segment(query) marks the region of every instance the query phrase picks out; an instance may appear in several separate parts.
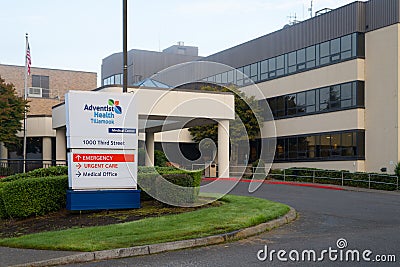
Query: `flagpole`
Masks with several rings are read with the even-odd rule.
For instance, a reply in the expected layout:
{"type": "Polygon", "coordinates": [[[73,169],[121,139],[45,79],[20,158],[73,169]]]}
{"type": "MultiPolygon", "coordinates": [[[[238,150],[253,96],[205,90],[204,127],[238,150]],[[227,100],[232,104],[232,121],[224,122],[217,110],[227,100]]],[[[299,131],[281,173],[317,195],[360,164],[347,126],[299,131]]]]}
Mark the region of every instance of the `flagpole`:
{"type": "MultiPolygon", "coordinates": [[[[24,122],[23,141],[23,173],[27,172],[26,171],[26,162],[27,156],[26,152],[27,144],[27,112],[25,108],[24,110],[24,122]]],[[[28,33],[26,33],[26,39],[25,58],[25,71],[24,90],[24,99],[26,102],[27,98],[27,84],[28,74],[28,60],[27,56],[28,46],[28,33]]]]}

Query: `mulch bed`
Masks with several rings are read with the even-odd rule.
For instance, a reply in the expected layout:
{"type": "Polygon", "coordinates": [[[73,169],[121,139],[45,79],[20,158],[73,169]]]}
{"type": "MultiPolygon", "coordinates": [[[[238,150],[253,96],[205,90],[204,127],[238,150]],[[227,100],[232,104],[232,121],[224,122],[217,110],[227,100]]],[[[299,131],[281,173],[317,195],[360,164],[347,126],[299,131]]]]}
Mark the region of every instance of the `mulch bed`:
{"type": "Polygon", "coordinates": [[[185,208],[168,206],[156,201],[143,201],[141,209],[127,210],[99,211],[72,212],[64,209],[58,212],[54,212],[43,216],[32,217],[24,219],[0,219],[0,238],[16,237],[23,235],[48,231],[60,230],[72,228],[83,227],[97,226],[128,222],[150,217],[162,216],[170,214],[175,214],[197,210],[197,209],[222,205],[218,201],[204,206],[193,208],[185,208]]]}

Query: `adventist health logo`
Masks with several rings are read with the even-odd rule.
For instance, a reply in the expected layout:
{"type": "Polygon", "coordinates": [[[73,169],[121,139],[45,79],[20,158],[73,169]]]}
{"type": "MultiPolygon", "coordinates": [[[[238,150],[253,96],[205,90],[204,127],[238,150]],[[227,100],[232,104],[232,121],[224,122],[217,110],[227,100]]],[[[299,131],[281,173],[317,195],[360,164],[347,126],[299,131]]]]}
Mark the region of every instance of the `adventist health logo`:
{"type": "Polygon", "coordinates": [[[93,112],[93,116],[90,118],[90,122],[94,124],[108,124],[112,125],[115,124],[114,117],[115,119],[115,114],[120,115],[122,114],[122,107],[118,104],[120,104],[118,100],[108,99],[108,105],[100,106],[92,105],[85,104],[83,110],[93,112]]]}

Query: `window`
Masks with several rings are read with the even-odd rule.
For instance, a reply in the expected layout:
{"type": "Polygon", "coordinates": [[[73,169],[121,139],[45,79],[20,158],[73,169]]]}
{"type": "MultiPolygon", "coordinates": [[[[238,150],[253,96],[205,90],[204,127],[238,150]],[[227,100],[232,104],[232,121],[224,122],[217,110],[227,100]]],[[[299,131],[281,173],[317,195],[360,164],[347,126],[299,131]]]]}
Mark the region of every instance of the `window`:
{"type": "Polygon", "coordinates": [[[319,90],[320,94],[319,105],[319,110],[323,111],[328,110],[330,98],[330,91],[329,87],[326,87],[319,90]]]}
{"type": "Polygon", "coordinates": [[[341,37],[341,57],[342,61],[344,59],[350,58],[352,55],[351,51],[352,49],[352,42],[351,35],[346,35],[348,36],[341,37]]]}
{"type": "Polygon", "coordinates": [[[32,87],[35,87],[49,89],[49,76],[36,75],[32,75],[32,87]]]}
{"type": "Polygon", "coordinates": [[[250,77],[251,77],[250,70],[250,65],[248,65],[244,67],[243,72],[245,76],[250,77]]]}
{"type": "Polygon", "coordinates": [[[300,70],[305,69],[306,67],[306,63],[305,65],[306,59],[306,54],[305,49],[301,49],[297,51],[297,69],[300,70]]]}
{"type": "Polygon", "coordinates": [[[275,77],[276,75],[276,58],[273,58],[268,60],[269,64],[268,66],[269,68],[269,77],[272,78],[270,77],[275,77]]]}
{"type": "Polygon", "coordinates": [[[118,84],[117,85],[123,84],[123,74],[117,74],[112,76],[111,76],[104,79],[103,80],[103,86],[110,85],[118,84]]]}
{"type": "Polygon", "coordinates": [[[339,133],[337,134],[331,134],[331,139],[330,137],[331,143],[331,156],[334,157],[340,156],[342,155],[341,138],[341,134],[339,133]]]}
{"type": "Polygon", "coordinates": [[[296,115],[297,111],[296,113],[297,106],[296,108],[296,94],[294,94],[286,96],[287,110],[287,114],[290,115],[296,115]]]}
{"type": "Polygon", "coordinates": [[[254,81],[255,81],[259,80],[258,75],[259,71],[258,73],[258,63],[253,63],[255,64],[250,65],[250,75],[249,77],[254,81]]]}
{"type": "Polygon", "coordinates": [[[286,115],[286,112],[285,97],[281,96],[279,97],[277,97],[276,104],[276,111],[277,117],[282,117],[286,115]]]}
{"type": "Polygon", "coordinates": [[[315,158],[316,156],[316,136],[308,136],[306,137],[305,137],[307,144],[307,158],[315,158]]]}
{"type": "MultiPolygon", "coordinates": [[[[259,82],[264,80],[273,79],[279,77],[314,68],[323,65],[332,64],[357,57],[364,58],[365,56],[365,38],[363,33],[354,33],[349,35],[344,36],[318,44],[303,48],[267,59],[237,68],[237,70],[242,72],[255,82],[259,82]]],[[[241,86],[248,85],[251,81],[248,79],[239,78],[235,81],[237,86],[241,86]]],[[[207,81],[215,81],[215,75],[207,78],[207,81]]],[[[225,84],[225,77],[221,77],[221,82],[225,84]]],[[[111,82],[104,79],[104,85],[111,82]]],[[[230,81],[228,77],[227,81],[230,81]]]]}
{"type": "Polygon", "coordinates": [[[243,79],[244,77],[243,72],[243,68],[239,68],[236,74],[237,78],[236,76],[237,80],[236,83],[238,86],[242,86],[243,84],[243,79]]]}
{"type": "Polygon", "coordinates": [[[306,92],[306,113],[312,113],[316,111],[315,106],[315,90],[311,90],[306,92]]]}
{"type": "Polygon", "coordinates": [[[354,148],[355,143],[353,137],[353,133],[349,132],[350,133],[342,133],[341,139],[342,141],[342,156],[354,156],[355,154],[355,146],[354,148]]]}
{"type": "Polygon", "coordinates": [[[276,57],[276,75],[279,76],[284,75],[285,73],[285,62],[284,58],[285,59],[284,55],[283,55],[276,57]]]}
{"type": "Polygon", "coordinates": [[[307,149],[308,145],[307,141],[307,137],[298,137],[298,153],[297,157],[300,158],[307,158],[307,149]]]}
{"type": "Polygon", "coordinates": [[[227,76],[227,83],[230,84],[234,83],[234,71],[232,70],[230,71],[228,71],[227,76]]]}
{"type": "Polygon", "coordinates": [[[316,66],[316,62],[315,61],[316,57],[315,52],[315,46],[311,46],[311,47],[306,48],[306,68],[312,68],[316,66]]]}
{"type": "Polygon", "coordinates": [[[283,137],[278,137],[276,144],[275,162],[309,161],[340,160],[346,160],[363,159],[365,156],[364,152],[365,148],[365,130],[349,130],[349,131],[325,133],[318,133],[306,135],[283,137]]]}
{"type": "Polygon", "coordinates": [[[288,146],[288,158],[291,159],[296,159],[297,157],[298,144],[297,143],[297,137],[293,137],[295,138],[288,138],[287,142],[288,146]]]}
{"type": "Polygon", "coordinates": [[[222,81],[222,76],[223,75],[220,74],[216,75],[216,77],[215,82],[220,84],[222,81]]]}
{"type": "Polygon", "coordinates": [[[261,61],[260,68],[260,72],[261,74],[260,79],[263,80],[268,78],[268,60],[263,60],[265,61],[261,61]]]}
{"type": "Polygon", "coordinates": [[[288,54],[288,73],[292,73],[296,71],[297,71],[297,67],[296,52],[292,52],[288,54]]]}
{"type": "Polygon", "coordinates": [[[330,59],[329,60],[330,51],[330,47],[329,42],[325,42],[320,45],[320,65],[329,63],[330,59]]]}
{"type": "Polygon", "coordinates": [[[329,96],[330,94],[329,109],[336,109],[340,108],[340,98],[341,100],[340,91],[340,85],[334,85],[336,86],[331,86],[330,89],[329,96]]]}
{"type": "Polygon", "coordinates": [[[51,97],[50,96],[49,83],[49,76],[36,75],[32,75],[32,87],[37,88],[40,90],[40,93],[38,97],[47,98],[51,97]],[[40,88],[42,89],[39,89],[40,88]]]}
{"type": "Polygon", "coordinates": [[[340,106],[343,108],[352,106],[352,92],[353,92],[352,88],[354,84],[355,83],[346,83],[341,86],[340,100],[341,102],[340,106]]]}
{"type": "Polygon", "coordinates": [[[330,112],[352,108],[360,108],[364,107],[364,82],[360,81],[356,81],[347,83],[300,92],[296,94],[285,95],[267,99],[275,119],[280,119],[295,116],[300,116],[324,112],[330,112]]]}
{"type": "Polygon", "coordinates": [[[331,57],[330,59],[332,62],[340,60],[340,38],[338,38],[330,41],[330,53],[331,57]]]}
{"type": "Polygon", "coordinates": [[[277,140],[277,146],[275,154],[276,152],[276,158],[281,159],[285,159],[285,139],[281,139],[277,140]]]}
{"type": "Polygon", "coordinates": [[[298,114],[306,113],[305,112],[306,100],[306,96],[305,92],[300,92],[302,93],[297,93],[296,99],[297,113],[298,114]]]}

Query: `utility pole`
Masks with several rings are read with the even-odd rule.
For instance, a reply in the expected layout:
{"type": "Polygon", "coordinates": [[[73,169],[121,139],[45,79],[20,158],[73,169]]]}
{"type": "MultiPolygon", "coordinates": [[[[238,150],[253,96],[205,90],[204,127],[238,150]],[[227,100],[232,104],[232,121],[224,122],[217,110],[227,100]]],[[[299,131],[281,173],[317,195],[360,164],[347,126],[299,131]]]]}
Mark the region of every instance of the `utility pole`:
{"type": "Polygon", "coordinates": [[[127,60],[128,62],[127,45],[127,0],[123,0],[123,93],[126,93],[127,91],[128,77],[128,65],[127,60]]]}

